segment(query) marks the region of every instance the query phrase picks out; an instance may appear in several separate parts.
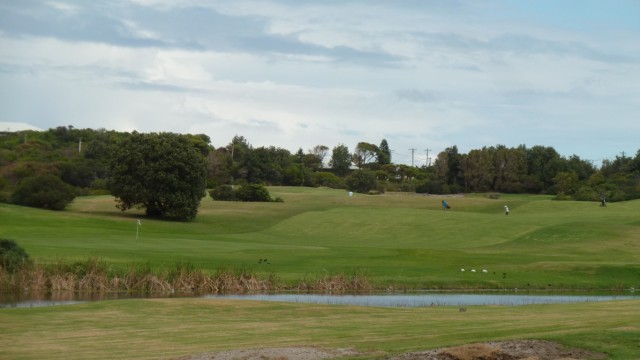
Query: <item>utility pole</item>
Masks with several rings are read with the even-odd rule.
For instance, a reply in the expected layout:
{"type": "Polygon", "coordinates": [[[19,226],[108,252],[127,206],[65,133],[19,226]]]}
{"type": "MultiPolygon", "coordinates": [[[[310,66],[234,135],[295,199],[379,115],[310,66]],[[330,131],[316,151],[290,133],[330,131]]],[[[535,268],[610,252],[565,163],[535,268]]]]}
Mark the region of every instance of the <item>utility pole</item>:
{"type": "Polygon", "coordinates": [[[427,167],[431,165],[430,164],[429,152],[432,150],[427,148],[426,150],[425,148],[426,155],[426,159],[427,167]]]}
{"type": "Polygon", "coordinates": [[[411,154],[412,162],[412,167],[414,167],[414,154],[416,149],[414,148],[410,148],[409,150],[411,151],[412,155],[411,154]]]}

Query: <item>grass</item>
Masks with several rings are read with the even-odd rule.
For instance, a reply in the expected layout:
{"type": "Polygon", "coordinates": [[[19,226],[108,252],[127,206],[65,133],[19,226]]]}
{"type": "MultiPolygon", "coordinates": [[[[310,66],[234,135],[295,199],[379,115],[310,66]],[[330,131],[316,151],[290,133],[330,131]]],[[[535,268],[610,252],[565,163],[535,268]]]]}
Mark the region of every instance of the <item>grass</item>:
{"type": "Polygon", "coordinates": [[[95,256],[114,266],[126,267],[133,263],[148,263],[154,266],[170,266],[180,261],[208,271],[231,268],[266,274],[273,273],[286,282],[293,283],[305,277],[338,274],[363,274],[376,285],[413,288],[621,289],[640,286],[640,223],[636,215],[640,210],[640,201],[612,204],[603,209],[596,203],[552,201],[548,196],[504,195],[497,201],[479,195],[447,198],[453,210],[441,211],[439,197],[399,194],[376,196],[357,195],[350,197],[340,190],[277,187],[270,189],[273,196],[283,197],[285,203],[250,203],[220,202],[204,199],[197,219],[192,222],[170,222],[145,219],[140,212],[122,213],[116,209],[112,198],[108,196],[78,198],[66,212],[53,212],[0,204],[0,236],[16,240],[38,262],[54,262],[61,258],[76,262],[95,256]],[[461,268],[488,269],[488,274],[461,272],[461,268]],[[506,202],[512,213],[506,217],[501,211],[506,202]],[[136,240],[136,221],[142,219],[139,236],[136,240]]]}
{"type": "MultiPolygon", "coordinates": [[[[99,259],[110,267],[127,269],[134,264],[155,267],[183,264],[212,272],[225,268],[244,269],[252,273],[274,274],[291,283],[307,278],[341,274],[361,274],[381,287],[432,288],[609,289],[640,288],[640,201],[610,204],[602,209],[597,203],[557,202],[545,196],[503,195],[500,200],[491,200],[479,194],[447,198],[453,209],[445,212],[440,209],[440,197],[399,194],[347,196],[344,191],[300,188],[270,188],[271,194],[283,198],[285,203],[228,203],[204,199],[197,219],[192,222],[168,222],[145,219],[140,212],[119,213],[110,196],[78,198],[67,211],[53,212],[0,204],[0,237],[16,240],[38,263],[51,264],[99,259]],[[461,272],[460,268],[488,269],[488,274],[461,272]],[[136,219],[142,218],[139,236],[136,240],[136,219]],[[512,210],[508,217],[502,213],[505,202],[512,210]]],[[[378,308],[197,299],[157,299],[106,301],[59,307],[0,310],[0,358],[14,359],[57,358],[167,358],[202,352],[253,347],[314,345],[332,348],[345,347],[391,353],[491,340],[534,338],[560,341],[564,344],[608,352],[615,359],[632,359],[640,353],[638,301],[509,307],[470,307],[463,313],[452,307],[420,308],[378,308]]]]}
{"type": "Polygon", "coordinates": [[[586,303],[533,306],[484,306],[468,307],[465,313],[453,307],[401,308],[384,308],[204,299],[155,299],[107,301],[57,307],[24,309],[5,309],[0,312],[0,346],[4,351],[0,357],[10,359],[59,359],[82,358],[118,359],[123,358],[156,359],[232,349],[312,345],[328,348],[353,348],[363,351],[375,352],[375,356],[483,341],[514,339],[542,339],[559,341],[567,345],[607,352],[614,359],[634,359],[640,352],[640,335],[638,301],[621,301],[613,303],[586,303]]]}

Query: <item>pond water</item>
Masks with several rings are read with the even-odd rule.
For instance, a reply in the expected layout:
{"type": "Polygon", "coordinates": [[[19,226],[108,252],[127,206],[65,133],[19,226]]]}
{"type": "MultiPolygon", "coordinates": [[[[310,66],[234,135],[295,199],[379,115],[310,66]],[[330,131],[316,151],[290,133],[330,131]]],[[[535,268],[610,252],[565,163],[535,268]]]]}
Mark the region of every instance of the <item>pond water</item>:
{"type": "Polygon", "coordinates": [[[168,292],[148,294],[137,294],[117,292],[92,293],[62,292],[56,292],[54,293],[26,294],[14,294],[0,293],[0,309],[5,308],[26,308],[68,305],[87,302],[140,298],[168,298],[172,297],[179,298],[196,297],[192,295],[168,292]]]}
{"type": "MultiPolygon", "coordinates": [[[[632,299],[640,300],[640,295],[633,292],[628,292],[616,294],[561,294],[539,293],[453,293],[419,292],[407,294],[379,294],[337,295],[292,293],[282,294],[224,295],[205,295],[196,297],[211,299],[224,299],[286,302],[337,305],[371,306],[384,307],[412,307],[489,305],[496,306],[515,306],[544,304],[628,300],[632,299]]],[[[0,308],[23,308],[53,306],[75,304],[84,302],[138,298],[183,298],[192,296],[169,293],[160,293],[143,295],[116,293],[91,294],[73,293],[63,293],[61,294],[48,294],[30,298],[4,296],[0,295],[0,308]]]]}
{"type": "Polygon", "coordinates": [[[412,294],[338,295],[302,294],[268,294],[246,295],[208,295],[207,298],[216,299],[227,299],[265,301],[273,301],[303,303],[341,305],[373,306],[384,307],[419,307],[442,306],[465,306],[482,305],[515,306],[542,304],[568,303],[640,299],[640,296],[630,295],[566,295],[544,294],[476,294],[444,293],[418,293],[412,294]]]}

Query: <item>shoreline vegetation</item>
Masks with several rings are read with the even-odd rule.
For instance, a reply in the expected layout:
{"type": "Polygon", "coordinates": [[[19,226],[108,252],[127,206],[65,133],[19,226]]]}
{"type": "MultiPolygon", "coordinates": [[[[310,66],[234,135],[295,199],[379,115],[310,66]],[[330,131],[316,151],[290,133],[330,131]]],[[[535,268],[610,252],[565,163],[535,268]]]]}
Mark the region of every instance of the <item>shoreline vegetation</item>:
{"type": "Polygon", "coordinates": [[[169,267],[153,267],[148,263],[139,264],[133,263],[125,268],[113,268],[106,262],[98,258],[90,258],[85,261],[69,263],[59,259],[50,264],[24,264],[13,274],[0,270],[0,293],[13,294],[37,294],[61,292],[72,292],[91,293],[112,292],[133,293],[141,295],[168,292],[187,295],[204,294],[236,294],[283,291],[290,290],[341,293],[379,290],[365,277],[357,274],[349,275],[344,273],[305,278],[288,285],[272,273],[259,273],[255,271],[242,269],[220,269],[214,272],[199,269],[186,262],[179,262],[169,267]]]}
{"type": "MultiPolygon", "coordinates": [[[[397,292],[437,290],[442,291],[482,291],[513,290],[505,287],[474,286],[457,287],[436,286],[422,288],[409,284],[390,284],[370,280],[366,275],[338,273],[307,276],[298,280],[286,282],[279,278],[277,274],[244,269],[221,268],[214,272],[199,269],[187,262],[178,262],[171,266],[163,267],[153,267],[148,263],[133,263],[126,267],[116,269],[100,258],[91,257],[84,261],[68,262],[60,259],[48,264],[34,264],[26,263],[13,274],[0,269],[0,295],[24,298],[37,298],[47,294],[71,294],[98,295],[108,293],[115,293],[153,297],[160,294],[177,294],[181,296],[190,296],[206,294],[223,294],[227,295],[242,294],[270,293],[291,291],[332,294],[346,294],[380,292],[397,292]]],[[[522,289],[529,291],[627,291],[625,287],[614,286],[607,288],[534,288],[522,289]]]]}

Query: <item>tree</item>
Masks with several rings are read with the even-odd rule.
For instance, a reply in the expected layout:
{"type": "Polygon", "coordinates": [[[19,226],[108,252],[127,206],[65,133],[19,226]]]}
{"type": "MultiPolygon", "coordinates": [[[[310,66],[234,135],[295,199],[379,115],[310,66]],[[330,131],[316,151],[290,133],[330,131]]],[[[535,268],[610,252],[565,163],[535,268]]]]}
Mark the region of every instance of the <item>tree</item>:
{"type": "Polygon", "coordinates": [[[62,210],[75,199],[75,193],[73,187],[65,183],[59,178],[50,174],[40,176],[28,177],[21,181],[16,190],[11,196],[11,202],[20,205],[53,210],[62,210]]]}
{"type": "Polygon", "coordinates": [[[377,160],[378,164],[382,165],[386,165],[391,163],[391,151],[388,144],[386,139],[383,139],[380,144],[378,148],[377,160]]]}
{"type": "Polygon", "coordinates": [[[443,186],[443,192],[457,192],[461,190],[459,178],[460,179],[464,180],[461,169],[462,157],[458,152],[457,146],[447,147],[444,151],[439,153],[434,164],[434,168],[436,179],[444,185],[448,185],[445,187],[443,186]]]}
{"type": "Polygon", "coordinates": [[[351,156],[347,146],[340,144],[333,148],[332,152],[332,156],[329,164],[334,171],[338,175],[346,175],[349,171],[351,164],[351,156]]]}
{"type": "Polygon", "coordinates": [[[29,261],[29,256],[23,248],[18,245],[15,241],[8,239],[0,239],[0,268],[4,269],[7,273],[13,273],[17,271],[22,264],[29,261]]]}
{"type": "Polygon", "coordinates": [[[147,216],[187,220],[195,219],[201,199],[205,194],[207,169],[205,158],[199,147],[195,146],[190,137],[171,133],[159,133],[143,134],[135,132],[114,151],[110,168],[110,177],[108,181],[108,187],[116,198],[118,208],[124,211],[134,207],[145,208],[147,216]]]}
{"type": "Polygon", "coordinates": [[[359,142],[356,147],[353,155],[353,163],[360,168],[361,168],[375,158],[379,154],[379,150],[376,145],[364,142],[359,142]]]}
{"type": "Polygon", "coordinates": [[[554,178],[556,192],[559,196],[560,194],[567,195],[574,195],[578,188],[578,173],[571,171],[573,172],[559,172],[554,178]]]}
{"type": "Polygon", "coordinates": [[[320,167],[321,167],[327,154],[328,154],[329,149],[327,146],[323,145],[317,145],[311,150],[309,150],[309,154],[313,155],[319,159],[320,167]]]}
{"type": "Polygon", "coordinates": [[[494,148],[483,147],[481,150],[472,150],[465,156],[463,156],[463,162],[465,185],[465,191],[483,192],[490,191],[494,182],[495,176],[495,169],[493,159],[495,152],[494,148]]]}

